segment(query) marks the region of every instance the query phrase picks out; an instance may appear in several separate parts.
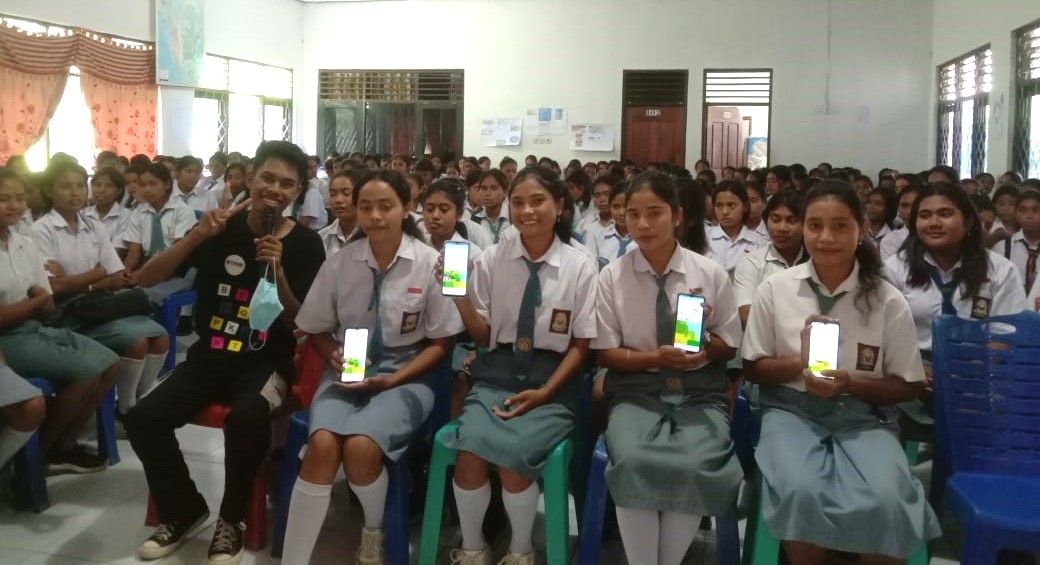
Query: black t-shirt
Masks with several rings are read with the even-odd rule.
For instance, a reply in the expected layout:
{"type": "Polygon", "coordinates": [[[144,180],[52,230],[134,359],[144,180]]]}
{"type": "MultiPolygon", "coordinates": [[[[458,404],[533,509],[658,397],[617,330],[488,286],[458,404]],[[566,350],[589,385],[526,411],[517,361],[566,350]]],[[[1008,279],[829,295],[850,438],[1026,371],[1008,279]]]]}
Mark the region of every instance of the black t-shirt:
{"type": "MultiPolygon", "coordinates": [[[[265,265],[255,260],[254,235],[246,223],[247,212],[243,212],[229,219],[225,231],[199,245],[186,260],[184,267],[196,267],[195,287],[199,297],[193,314],[195,330],[200,339],[189,350],[189,356],[214,357],[221,360],[247,363],[270,362],[287,378],[291,373],[293,354],[296,342],[291,329],[280,317],[274,322],[266,335],[253,331],[249,324],[249,305],[258,282],[263,275],[265,265]]],[[[320,238],[315,232],[297,223],[283,239],[282,268],[294,295],[302,303],[325,257],[324,248],[320,238]]]]}

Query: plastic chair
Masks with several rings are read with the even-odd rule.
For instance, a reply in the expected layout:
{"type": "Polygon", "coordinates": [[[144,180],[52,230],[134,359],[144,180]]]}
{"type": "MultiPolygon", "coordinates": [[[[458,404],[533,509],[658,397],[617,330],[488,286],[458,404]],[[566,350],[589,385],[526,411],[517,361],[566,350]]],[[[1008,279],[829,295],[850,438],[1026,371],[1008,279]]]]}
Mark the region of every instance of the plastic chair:
{"type": "Polygon", "coordinates": [[[933,320],[933,361],[937,444],[938,450],[951,464],[952,475],[947,482],[947,503],[964,528],[964,541],[961,559],[965,565],[994,564],[1001,548],[1040,553],[1040,518],[1035,503],[1040,499],[1040,315],[1031,311],[1011,316],[994,317],[983,321],[963,320],[950,315],[933,320]]]}
{"type": "MultiPolygon", "coordinates": [[[[589,473],[587,492],[585,498],[584,519],[581,525],[581,536],[578,552],[578,565],[595,565],[599,563],[603,523],[609,494],[605,480],[605,471],[609,458],[604,435],[600,435],[596,444],[589,473]]],[[[737,514],[735,507],[733,512],[726,515],[715,517],[718,561],[720,565],[736,565],[740,563],[740,545],[737,514]]],[[[750,406],[744,395],[738,395],[731,424],[731,433],[734,443],[734,447],[742,466],[747,469],[746,463],[750,458],[750,406]]]]}
{"type": "Polygon", "coordinates": [[[164,372],[172,370],[176,364],[177,323],[180,309],[186,306],[194,304],[197,300],[197,293],[193,290],[168,295],[161,305],[159,316],[159,322],[166,330],[169,337],[170,346],[162,370],[164,372]]]}
{"type": "MultiPolygon", "coordinates": [[[[384,511],[385,553],[386,563],[393,565],[407,565],[409,561],[409,529],[410,506],[409,496],[410,476],[409,459],[407,451],[397,462],[385,460],[390,482],[384,511]]],[[[271,553],[272,557],[281,557],[287,525],[290,501],[301,463],[299,454],[309,439],[309,410],[301,410],[291,416],[279,479],[277,504],[275,510],[275,522],[271,553]]],[[[447,419],[450,408],[451,372],[451,359],[447,358],[435,367],[432,374],[435,399],[434,408],[425,427],[442,425],[447,419]]],[[[310,405],[309,397],[306,406],[310,405]]]]}
{"type": "MultiPolygon", "coordinates": [[[[34,434],[12,460],[12,499],[15,509],[28,510],[39,513],[48,508],[50,503],[47,491],[43,454],[40,449],[38,434],[34,434]]],[[[120,463],[115,431],[115,389],[113,386],[105,396],[96,413],[98,454],[108,458],[110,466],[120,463]]],[[[43,395],[48,397],[56,395],[56,391],[48,379],[36,378],[27,378],[30,383],[40,389],[43,395]]]]}

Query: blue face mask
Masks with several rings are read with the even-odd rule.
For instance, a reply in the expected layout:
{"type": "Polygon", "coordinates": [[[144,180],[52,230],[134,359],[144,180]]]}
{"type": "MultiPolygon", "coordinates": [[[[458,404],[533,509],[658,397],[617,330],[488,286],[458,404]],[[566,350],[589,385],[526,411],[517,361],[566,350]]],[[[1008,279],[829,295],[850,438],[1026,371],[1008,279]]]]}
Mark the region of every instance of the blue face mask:
{"type": "Polygon", "coordinates": [[[266,333],[284,309],[278,297],[277,285],[269,281],[265,278],[261,278],[258,283],[251,299],[249,308],[250,324],[252,330],[266,333]]]}

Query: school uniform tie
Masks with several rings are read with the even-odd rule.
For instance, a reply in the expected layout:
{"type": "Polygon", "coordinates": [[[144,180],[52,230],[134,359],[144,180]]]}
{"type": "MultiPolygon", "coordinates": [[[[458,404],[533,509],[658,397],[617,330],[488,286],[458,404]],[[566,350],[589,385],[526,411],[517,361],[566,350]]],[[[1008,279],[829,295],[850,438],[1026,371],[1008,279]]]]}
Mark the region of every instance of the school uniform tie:
{"type": "Polygon", "coordinates": [[[525,258],[524,260],[529,270],[529,276],[523,293],[517,322],[516,339],[514,346],[514,360],[517,378],[522,381],[526,380],[533,363],[536,308],[540,306],[542,301],[540,280],[538,274],[543,262],[533,262],[525,258]]]}
{"type": "Polygon", "coordinates": [[[496,244],[500,242],[500,237],[503,226],[502,221],[505,219],[501,217],[494,221],[487,217],[489,227],[492,234],[493,242],[496,244]]]}
{"type": "Polygon", "coordinates": [[[1040,255],[1040,244],[1035,248],[1031,248],[1027,245],[1027,257],[1025,279],[1025,291],[1027,295],[1030,293],[1036,279],[1037,261],[1038,255],[1040,255]]]}
{"type": "Polygon", "coordinates": [[[624,237],[618,236],[619,242],[619,249],[617,255],[618,258],[622,257],[626,252],[628,246],[632,241],[631,237],[624,237]]]}
{"type": "Polygon", "coordinates": [[[953,279],[948,283],[944,283],[937,267],[930,265],[929,270],[930,278],[935,286],[940,292],[942,296],[941,314],[957,316],[957,311],[952,299],[955,292],[959,285],[959,268],[954,270],[953,279]]]}
{"type": "Polygon", "coordinates": [[[375,325],[372,338],[370,342],[368,357],[372,364],[372,367],[378,369],[379,362],[381,361],[383,352],[383,338],[381,318],[380,313],[381,291],[381,286],[384,279],[396,265],[397,261],[395,260],[386,271],[381,272],[376,268],[370,267],[373,277],[373,286],[372,293],[368,307],[368,311],[375,311],[375,325]]]}
{"type": "MultiPolygon", "coordinates": [[[[674,345],[674,322],[669,298],[665,286],[667,275],[659,277],[654,276],[658,289],[655,305],[655,316],[657,339],[658,345],[674,345]]],[[[668,368],[661,368],[660,372],[664,381],[659,398],[668,405],[676,406],[680,404],[684,396],[680,371],[668,368]]]]}
{"type": "Polygon", "coordinates": [[[810,287],[815,295],[819,310],[821,315],[827,316],[837,302],[839,300],[847,294],[847,290],[832,296],[828,296],[822,292],[818,284],[810,278],[807,280],[810,287]]]}
{"type": "Polygon", "coordinates": [[[151,235],[148,253],[150,257],[166,248],[162,223],[162,215],[164,211],[160,211],[152,215],[151,226],[151,235]]]}

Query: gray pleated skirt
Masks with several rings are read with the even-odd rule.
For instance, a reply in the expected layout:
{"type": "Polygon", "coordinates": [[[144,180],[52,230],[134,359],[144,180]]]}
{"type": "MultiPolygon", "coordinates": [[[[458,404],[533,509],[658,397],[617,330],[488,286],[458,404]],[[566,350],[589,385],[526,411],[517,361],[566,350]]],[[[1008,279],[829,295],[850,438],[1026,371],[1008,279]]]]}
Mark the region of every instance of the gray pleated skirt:
{"type": "Polygon", "coordinates": [[[0,349],[4,354],[11,369],[26,377],[45,378],[59,384],[70,384],[99,377],[105,371],[118,362],[119,357],[108,348],[90,338],[67,329],[46,327],[36,320],[29,320],[0,333],[0,349]]]}
{"type": "Polygon", "coordinates": [[[836,550],[906,558],[927,541],[941,535],[938,520],[929,505],[922,485],[911,473],[899,440],[895,409],[875,407],[851,397],[826,400],[784,386],[760,386],[763,413],[761,438],[755,455],[764,479],[762,510],[767,529],[778,539],[800,541],[836,550]]]}
{"type": "Polygon", "coordinates": [[[78,332],[100,343],[122,357],[137,341],[143,338],[153,338],[166,335],[166,330],[154,320],[146,316],[136,315],[111,321],[94,326],[79,328],[78,332]]]}

